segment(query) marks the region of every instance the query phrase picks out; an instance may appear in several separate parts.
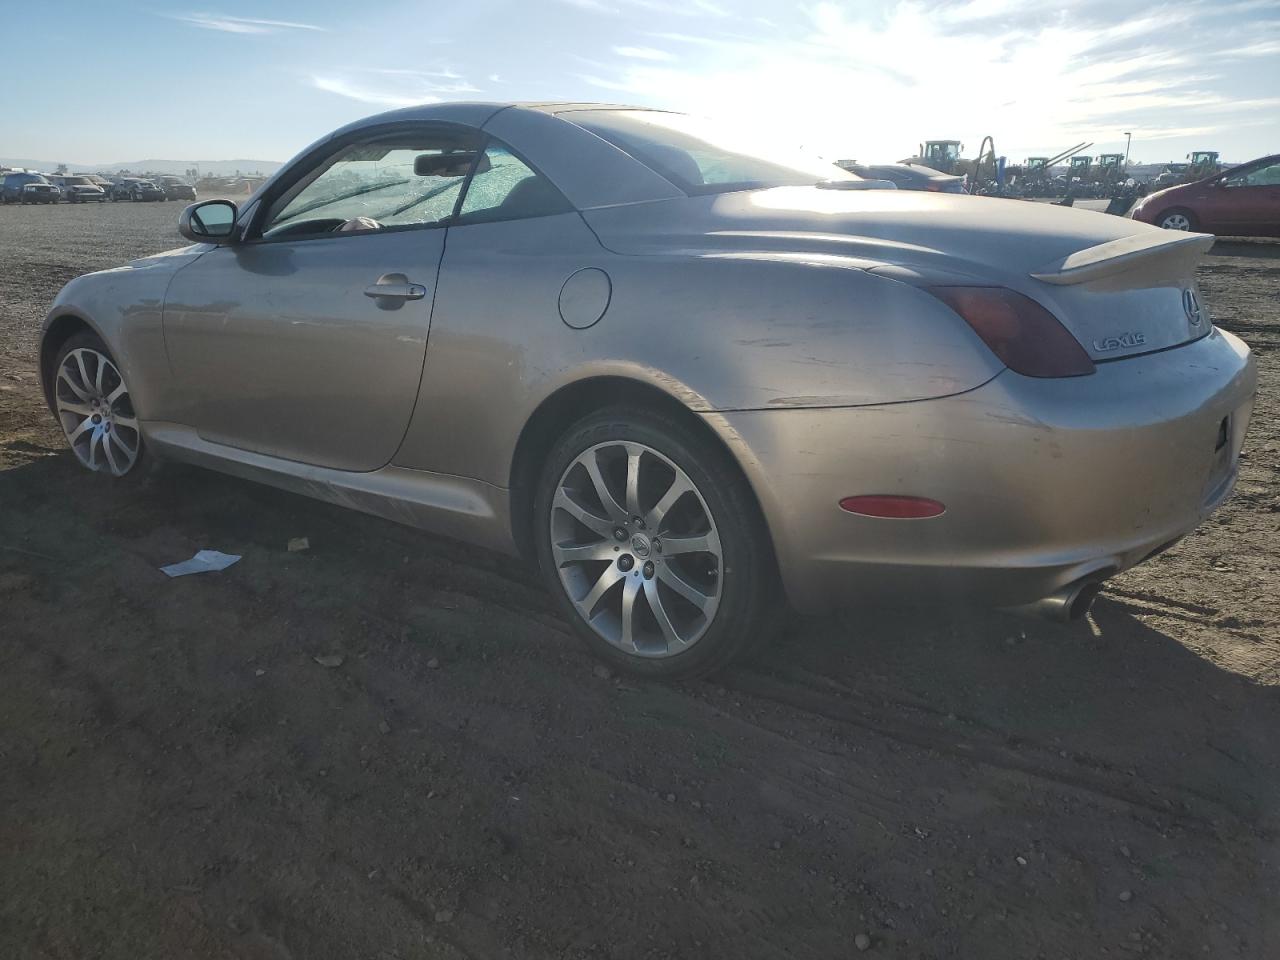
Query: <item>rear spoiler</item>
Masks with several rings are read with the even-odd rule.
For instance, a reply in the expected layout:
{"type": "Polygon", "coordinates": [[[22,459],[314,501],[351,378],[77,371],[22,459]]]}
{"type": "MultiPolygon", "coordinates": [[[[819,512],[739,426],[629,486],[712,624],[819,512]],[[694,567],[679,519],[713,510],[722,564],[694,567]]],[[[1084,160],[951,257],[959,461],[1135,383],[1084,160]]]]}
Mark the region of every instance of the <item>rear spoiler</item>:
{"type": "Polygon", "coordinates": [[[1030,273],[1033,278],[1050,284],[1063,285],[1087,283],[1121,274],[1136,273],[1158,273],[1174,279],[1190,275],[1201,258],[1213,245],[1215,237],[1209,234],[1191,233],[1171,235],[1170,231],[1144,232],[1080,250],[1045,265],[1030,273]]]}

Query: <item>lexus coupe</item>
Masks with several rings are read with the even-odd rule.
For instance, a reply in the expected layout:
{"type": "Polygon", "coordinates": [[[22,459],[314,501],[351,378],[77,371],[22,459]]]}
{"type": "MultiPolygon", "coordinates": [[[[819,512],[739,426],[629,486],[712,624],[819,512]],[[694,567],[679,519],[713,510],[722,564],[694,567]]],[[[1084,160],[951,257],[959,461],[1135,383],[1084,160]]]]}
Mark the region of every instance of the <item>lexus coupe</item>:
{"type": "Polygon", "coordinates": [[[1213,238],[1051,205],[893,189],[771,144],[766,123],[747,135],[673,113],[601,105],[456,103],[407,108],[356,122],[311,145],[243,203],[207,199],[184,210],[178,229],[193,245],[71,281],[58,296],[44,326],[40,362],[47,398],[81,464],[110,478],[136,478],[156,459],[201,464],[535,560],[578,633],[614,667],[656,677],[694,676],[720,666],[768,631],[779,608],[810,611],[882,597],[1031,607],[1063,619],[1084,613],[1102,580],[1155,554],[1195,528],[1230,493],[1255,392],[1255,365],[1244,342],[1213,326],[1194,274],[1213,238]]]}

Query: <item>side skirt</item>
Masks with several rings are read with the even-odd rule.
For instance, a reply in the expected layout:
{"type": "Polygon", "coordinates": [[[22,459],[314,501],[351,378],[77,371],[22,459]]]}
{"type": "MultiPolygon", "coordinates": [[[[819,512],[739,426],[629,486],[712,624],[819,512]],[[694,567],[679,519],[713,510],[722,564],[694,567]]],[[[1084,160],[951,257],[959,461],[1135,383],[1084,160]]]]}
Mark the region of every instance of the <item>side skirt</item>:
{"type": "Polygon", "coordinates": [[[283,489],[508,554],[518,553],[511,534],[509,491],[478,480],[389,465],[378,470],[360,473],[337,470],[281,459],[204,440],[188,425],[146,420],[140,424],[145,440],[161,458],[187,463],[283,489]]]}

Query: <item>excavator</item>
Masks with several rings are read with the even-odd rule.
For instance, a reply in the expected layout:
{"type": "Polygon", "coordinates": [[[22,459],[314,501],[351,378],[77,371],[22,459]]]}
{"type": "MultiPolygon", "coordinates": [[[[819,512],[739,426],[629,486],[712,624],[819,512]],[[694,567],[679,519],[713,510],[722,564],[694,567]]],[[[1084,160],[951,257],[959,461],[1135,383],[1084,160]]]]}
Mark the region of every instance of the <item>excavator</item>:
{"type": "Polygon", "coordinates": [[[905,163],[917,163],[950,175],[961,175],[969,171],[959,168],[966,162],[962,159],[963,143],[955,140],[939,140],[937,141],[927,141],[920,146],[917,156],[903,161],[905,163]]]}
{"type": "Polygon", "coordinates": [[[1106,153],[1099,156],[1094,173],[1097,180],[1104,185],[1112,186],[1124,179],[1124,155],[1119,153],[1106,153]]]}
{"type": "Polygon", "coordinates": [[[1068,172],[1068,187],[1074,182],[1082,184],[1089,180],[1094,157],[1081,154],[1070,157],[1068,172]]]}
{"type": "Polygon", "coordinates": [[[1186,182],[1191,182],[1208,177],[1220,172],[1221,166],[1219,160],[1219,151],[1194,151],[1187,155],[1189,164],[1184,176],[1186,182]]]}
{"type": "Polygon", "coordinates": [[[959,140],[942,140],[926,141],[919,145],[917,155],[906,159],[901,163],[922,165],[953,176],[966,176],[968,192],[986,191],[1000,186],[1003,178],[1004,158],[996,157],[993,137],[987,136],[983,141],[977,159],[967,160],[961,156],[964,146],[959,140]]]}

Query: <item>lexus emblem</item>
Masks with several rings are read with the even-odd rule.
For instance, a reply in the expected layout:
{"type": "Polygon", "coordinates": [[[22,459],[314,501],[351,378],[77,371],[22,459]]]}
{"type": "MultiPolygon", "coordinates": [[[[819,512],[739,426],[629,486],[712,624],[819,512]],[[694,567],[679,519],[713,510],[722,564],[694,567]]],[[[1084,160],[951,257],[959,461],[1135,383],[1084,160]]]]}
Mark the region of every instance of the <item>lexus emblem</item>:
{"type": "Polygon", "coordinates": [[[1203,309],[1200,301],[1194,289],[1188,288],[1183,291],[1182,296],[1184,311],[1190,324],[1194,327],[1198,327],[1203,319],[1203,309]]]}

